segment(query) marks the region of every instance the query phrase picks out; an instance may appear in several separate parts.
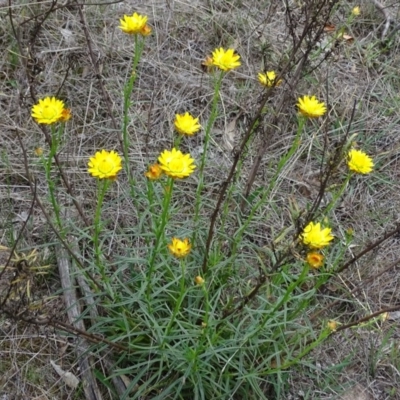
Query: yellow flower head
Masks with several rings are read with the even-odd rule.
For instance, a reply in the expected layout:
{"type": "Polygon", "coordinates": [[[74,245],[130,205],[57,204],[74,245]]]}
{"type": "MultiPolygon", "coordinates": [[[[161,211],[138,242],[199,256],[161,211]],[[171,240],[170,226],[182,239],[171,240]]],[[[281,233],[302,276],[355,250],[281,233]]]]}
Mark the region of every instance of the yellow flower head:
{"type": "Polygon", "coordinates": [[[191,158],[190,154],[184,154],[179,150],[174,149],[173,147],[172,151],[166,150],[162,152],[158,159],[161,169],[169,176],[175,179],[176,178],[182,179],[191,175],[196,167],[195,167],[194,163],[194,159],[191,158]]]}
{"type": "Polygon", "coordinates": [[[329,242],[335,238],[331,234],[331,228],[323,228],[322,230],[320,223],[315,224],[311,221],[304,229],[302,234],[300,236],[304,244],[311,248],[316,249],[322,248],[330,244],[329,242]]]}
{"type": "Polygon", "coordinates": [[[42,124],[52,124],[60,121],[63,115],[64,105],[63,101],[59,100],[54,97],[46,97],[46,98],[39,100],[39,102],[32,107],[31,115],[37,123],[42,124]]]}
{"type": "Polygon", "coordinates": [[[36,156],[40,157],[42,156],[44,151],[42,147],[39,147],[35,148],[34,152],[36,156]]]}
{"type": "Polygon", "coordinates": [[[122,168],[122,158],[114,151],[110,151],[102,150],[95,153],[95,156],[90,158],[88,165],[88,172],[94,177],[98,177],[99,179],[103,179],[107,178],[111,179],[115,179],[118,173],[122,168]]]}
{"type": "Polygon", "coordinates": [[[355,16],[359,16],[360,14],[360,8],[361,7],[357,6],[353,8],[352,11],[352,15],[355,16]]]}
{"type": "Polygon", "coordinates": [[[195,118],[187,112],[184,114],[176,114],[174,124],[175,128],[179,134],[182,134],[190,136],[194,135],[197,132],[201,129],[201,125],[199,123],[199,118],[195,118]]]}
{"type": "Polygon", "coordinates": [[[177,238],[172,238],[172,242],[168,245],[169,250],[172,255],[178,258],[181,258],[187,256],[190,252],[191,248],[191,244],[189,243],[189,239],[185,238],[184,240],[181,240],[177,238]]]}
{"type": "Polygon", "coordinates": [[[196,276],[194,280],[196,284],[200,286],[204,284],[205,282],[205,280],[200,276],[196,276]]]}
{"type": "Polygon", "coordinates": [[[128,34],[136,34],[147,35],[151,33],[151,28],[147,27],[146,23],[149,17],[140,15],[135,12],[132,16],[124,15],[124,17],[120,20],[120,24],[119,28],[124,32],[128,34]],[[150,32],[146,33],[149,28],[150,32]]]}
{"type": "Polygon", "coordinates": [[[311,252],[307,254],[306,260],[309,265],[313,268],[316,269],[320,268],[323,264],[324,260],[324,256],[322,254],[314,252],[311,252]]]}
{"type": "Polygon", "coordinates": [[[315,96],[310,96],[312,97],[306,95],[302,98],[299,98],[298,101],[297,105],[301,114],[309,118],[317,118],[325,114],[327,110],[325,105],[323,102],[319,102],[316,98],[315,96]]]}
{"type": "Polygon", "coordinates": [[[348,154],[348,165],[349,169],[357,173],[364,174],[368,174],[373,170],[374,164],[371,157],[370,157],[364,152],[359,150],[351,149],[348,154]]]}
{"type": "Polygon", "coordinates": [[[282,80],[276,81],[276,76],[277,78],[275,71],[268,71],[266,72],[262,72],[258,73],[258,79],[261,84],[266,87],[278,86],[281,84],[282,80]]]}
{"type": "Polygon", "coordinates": [[[154,163],[156,164],[150,165],[148,170],[145,174],[146,177],[151,180],[156,180],[160,178],[163,172],[159,164],[158,163],[154,163]]]}
{"type": "Polygon", "coordinates": [[[229,71],[238,67],[242,64],[239,62],[240,56],[235,53],[234,49],[225,50],[221,47],[222,48],[216,49],[212,52],[212,64],[220,69],[224,71],[229,71]]]}
{"type": "Polygon", "coordinates": [[[336,331],[339,324],[334,320],[330,320],[329,322],[328,320],[327,326],[329,330],[333,332],[336,331]]]}

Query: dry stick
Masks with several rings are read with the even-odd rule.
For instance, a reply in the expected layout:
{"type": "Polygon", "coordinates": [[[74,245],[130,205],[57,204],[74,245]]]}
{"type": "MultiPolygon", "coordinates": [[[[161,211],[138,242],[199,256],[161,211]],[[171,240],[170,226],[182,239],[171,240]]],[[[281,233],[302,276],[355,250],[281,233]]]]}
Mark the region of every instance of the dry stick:
{"type": "MultiPolygon", "coordinates": [[[[118,131],[118,125],[112,112],[112,102],[110,97],[104,86],[103,80],[100,72],[98,67],[98,63],[95,56],[93,51],[92,44],[83,11],[82,12],[83,5],[78,3],[74,3],[78,6],[79,17],[80,15],[80,21],[85,37],[89,52],[89,54],[95,74],[107,106],[108,113],[111,119],[114,130],[118,131]]],[[[122,149],[123,147],[122,138],[119,135],[119,140],[122,149]]]]}
{"type": "MultiPolygon", "coordinates": [[[[116,1],[101,3],[78,3],[75,5],[84,6],[99,6],[110,5],[120,3],[124,1],[125,0],[116,0],[116,1]]],[[[47,11],[44,12],[39,14],[37,14],[33,17],[26,19],[22,22],[21,21],[20,25],[23,25],[49,12],[47,11]]],[[[71,3],[67,2],[65,3],[67,4],[60,5],[56,7],[52,7],[51,11],[54,11],[59,10],[65,8],[71,8],[71,3]]]]}
{"type": "MultiPolygon", "coordinates": [[[[32,215],[35,202],[35,195],[32,200],[28,215],[23,224],[19,233],[11,249],[10,248],[10,253],[8,258],[4,266],[4,267],[0,273],[0,280],[8,267],[11,261],[13,255],[18,244],[22,237],[22,235],[26,227],[31,215],[32,215]]],[[[0,304],[0,311],[3,308],[10,296],[12,288],[12,284],[10,284],[5,295],[3,300],[0,304]]],[[[36,194],[37,185],[33,187],[36,194]]]]}
{"type": "MultiPolygon", "coordinates": [[[[81,312],[71,276],[70,268],[70,264],[67,252],[62,248],[56,249],[56,254],[59,274],[62,288],[63,288],[63,296],[68,317],[70,324],[82,332],[86,330],[82,319],[81,318],[81,312]]],[[[76,344],[75,350],[77,358],[79,361],[80,373],[82,374],[83,388],[86,398],[90,400],[101,400],[102,397],[92,370],[93,360],[90,360],[88,354],[89,346],[84,339],[80,339],[76,344]]]]}
{"type": "MultiPolygon", "coordinates": [[[[356,326],[364,322],[366,322],[380,315],[400,310],[400,306],[393,306],[395,307],[385,308],[387,309],[382,309],[378,311],[360,319],[355,322],[344,325],[342,325],[331,332],[329,336],[332,336],[337,333],[344,330],[354,326],[356,326]]],[[[314,342],[316,342],[315,339],[310,339],[305,342],[306,343],[301,343],[301,347],[306,347],[313,343],[314,342]]],[[[292,352],[293,355],[293,352],[297,350],[295,348],[292,352]]],[[[300,347],[300,345],[297,346],[300,347]]]]}
{"type": "MultiPolygon", "coordinates": [[[[21,229],[18,234],[16,239],[11,249],[10,250],[10,254],[7,260],[3,269],[0,273],[0,281],[2,277],[9,264],[17,246],[22,237],[22,235],[33,212],[33,210],[35,203],[35,196],[34,194],[28,213],[28,215],[22,225],[21,229]]],[[[34,193],[36,193],[37,186],[35,184],[34,189],[34,193]]],[[[5,302],[4,302],[0,304],[0,309],[1,309],[5,302]]]]}
{"type": "Polygon", "coordinates": [[[377,247],[385,241],[391,237],[395,235],[400,232],[400,224],[399,226],[386,234],[384,236],[365,248],[364,250],[359,253],[337,270],[336,273],[340,273],[342,272],[359,259],[363,256],[377,247]]]}
{"type": "Polygon", "coordinates": [[[400,305],[396,306],[395,306],[384,309],[382,309],[378,311],[368,315],[367,316],[360,319],[355,322],[344,325],[342,325],[335,330],[332,334],[338,333],[338,332],[360,324],[364,322],[366,322],[382,314],[387,313],[388,313],[400,310],[400,305]]]}
{"type": "MultiPolygon", "coordinates": [[[[364,286],[369,283],[374,281],[376,279],[384,274],[389,271],[398,264],[400,263],[400,258],[398,259],[392,263],[382,271],[375,275],[369,278],[364,281],[350,292],[348,295],[353,296],[358,292],[363,289],[364,286]]],[[[338,299],[330,303],[326,306],[309,317],[310,321],[314,320],[320,315],[327,310],[332,308],[338,304],[341,303],[342,299],[338,299]]]]}
{"type": "MultiPolygon", "coordinates": [[[[317,211],[320,205],[326,190],[327,185],[329,180],[339,164],[342,158],[342,151],[347,141],[352,123],[355,113],[357,101],[355,100],[347,129],[344,137],[339,144],[330,163],[325,173],[325,176],[321,183],[317,196],[310,210],[307,214],[305,218],[304,225],[307,225],[310,221],[314,219],[316,211],[317,211]]],[[[297,237],[303,227],[299,227],[295,237],[297,237]]],[[[321,176],[323,176],[323,171],[321,165],[321,176]]]]}
{"type": "MultiPolygon", "coordinates": [[[[260,147],[248,177],[243,197],[247,198],[253,185],[262,160],[262,158],[266,151],[268,143],[265,141],[263,146],[260,147]]],[[[289,85],[292,93],[296,88],[305,63],[312,48],[310,45],[303,54],[292,79],[288,84],[289,85]]],[[[286,65],[285,71],[289,68],[291,63],[305,38],[312,25],[316,22],[314,17],[311,22],[307,22],[299,39],[298,42],[294,43],[294,47],[292,52],[292,56],[289,60],[286,65]]],[[[279,114],[283,108],[288,99],[289,95],[285,94],[281,99],[276,108],[277,112],[276,112],[271,125],[275,126],[279,119],[279,114]]],[[[314,38],[317,39],[323,33],[324,25],[316,32],[314,38]]],[[[292,26],[291,14],[288,12],[290,24],[288,25],[292,26]]],[[[242,210],[245,203],[243,199],[241,206],[242,210]]],[[[324,3],[316,13],[318,15],[324,3]]],[[[294,36],[293,32],[293,40],[295,41],[294,36]]]]}
{"type": "Polygon", "coordinates": [[[400,30],[400,24],[395,22],[397,21],[391,16],[391,15],[384,5],[383,5],[376,0],[371,0],[379,11],[384,15],[385,21],[385,25],[381,35],[381,41],[383,42],[388,31],[390,26],[390,24],[392,21],[395,25],[387,39],[388,41],[392,39],[396,32],[400,30]]]}
{"type": "Polygon", "coordinates": [[[384,28],[381,35],[381,41],[383,41],[389,29],[391,21],[395,21],[394,20],[391,16],[389,11],[385,8],[385,6],[380,3],[376,0],[371,0],[374,4],[377,9],[382,13],[385,19],[385,23],[384,28]]]}
{"type": "MultiPolygon", "coordinates": [[[[251,122],[238,151],[236,153],[234,157],[233,163],[227,178],[222,185],[218,200],[215,208],[211,217],[210,225],[206,245],[202,268],[204,275],[207,271],[207,266],[209,251],[213,237],[216,219],[225,196],[227,188],[233,177],[238,163],[250,137],[253,132],[253,128],[262,116],[262,111],[268,99],[272,93],[273,88],[271,88],[266,93],[261,101],[260,106],[251,122]]],[[[290,57],[286,65],[276,79],[278,81],[284,74],[288,70],[307,33],[310,25],[307,25],[307,30],[305,27],[297,44],[295,43],[290,57]]],[[[248,193],[255,178],[255,168],[253,168],[247,185],[246,192],[248,193]]],[[[302,58],[299,66],[303,64],[305,59],[311,51],[309,47],[302,58]]],[[[300,75],[295,75],[296,80],[292,79],[292,84],[297,84],[300,75]]],[[[324,24],[317,33],[317,38],[323,31],[324,24]]],[[[295,73],[299,74],[302,68],[298,68],[295,73]]],[[[317,15],[325,3],[324,1],[318,11],[317,15]]],[[[281,107],[283,106],[283,101],[281,100],[281,107]]],[[[312,21],[315,22],[315,16],[312,21]]],[[[261,157],[258,164],[261,162],[261,157]]]]}
{"type": "Polygon", "coordinates": [[[132,353],[132,350],[122,345],[113,342],[95,334],[89,333],[84,330],[80,330],[80,329],[61,321],[56,320],[55,321],[53,317],[49,318],[45,318],[40,316],[35,319],[22,316],[15,317],[17,316],[6,312],[8,318],[15,320],[17,319],[29,324],[40,326],[51,326],[54,328],[59,329],[78,336],[78,337],[82,336],[90,342],[94,344],[104,344],[115,350],[119,352],[127,352],[132,353]]]}
{"type": "MultiPolygon", "coordinates": [[[[58,156],[58,154],[54,154],[54,159],[63,182],[66,188],[68,194],[71,198],[76,208],[82,219],[87,227],[91,225],[85,214],[79,202],[75,198],[72,188],[65,174],[58,156]]],[[[9,16],[10,22],[14,36],[17,42],[19,50],[22,56],[23,52],[22,45],[18,34],[15,28],[14,23],[13,16],[10,8],[9,11],[9,16]]],[[[51,149],[52,141],[51,136],[45,128],[41,125],[39,125],[45,137],[45,140],[51,149]]],[[[29,88],[32,99],[36,102],[36,96],[34,88],[32,84],[29,84],[29,88]]],[[[24,66],[26,78],[29,79],[29,75],[27,65],[24,60],[24,66]]],[[[42,22],[45,20],[52,10],[51,8],[46,15],[42,22]]],[[[37,25],[37,30],[40,30],[41,24],[37,25]]],[[[11,5],[11,0],[9,0],[10,7],[11,5]]],[[[37,32],[34,34],[37,35],[37,32]]],[[[53,5],[56,3],[52,3],[53,5]]],[[[33,45],[33,43],[30,44],[33,45]]]]}

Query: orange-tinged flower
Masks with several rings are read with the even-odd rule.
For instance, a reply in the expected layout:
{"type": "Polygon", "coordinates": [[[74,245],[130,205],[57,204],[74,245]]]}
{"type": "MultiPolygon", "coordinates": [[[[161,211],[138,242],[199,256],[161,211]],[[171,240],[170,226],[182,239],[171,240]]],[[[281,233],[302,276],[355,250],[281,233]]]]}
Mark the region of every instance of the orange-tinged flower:
{"type": "Polygon", "coordinates": [[[331,228],[322,228],[320,223],[315,224],[311,221],[304,229],[302,234],[299,235],[305,245],[311,248],[317,249],[322,248],[329,245],[334,238],[331,234],[331,228]]]}
{"type": "Polygon", "coordinates": [[[322,254],[315,252],[311,252],[307,254],[306,260],[307,262],[312,268],[317,269],[321,267],[323,265],[324,261],[324,257],[322,254]]]}
{"type": "Polygon", "coordinates": [[[238,67],[242,64],[239,62],[240,56],[237,54],[235,54],[235,50],[231,49],[225,50],[221,47],[222,48],[216,49],[212,52],[212,64],[220,69],[224,71],[229,71],[238,67]]]}
{"type": "Polygon", "coordinates": [[[185,240],[181,240],[179,239],[174,237],[171,242],[168,246],[169,250],[171,254],[178,258],[181,258],[186,256],[190,253],[191,247],[191,245],[188,238],[183,239],[185,240]]]}
{"type": "Polygon", "coordinates": [[[278,86],[282,83],[282,79],[276,81],[277,76],[275,72],[276,71],[268,71],[266,72],[262,72],[258,73],[258,79],[261,84],[266,87],[278,86]]]}
{"type": "Polygon", "coordinates": [[[60,121],[63,115],[64,105],[63,101],[59,100],[54,97],[48,97],[39,100],[37,104],[32,107],[31,115],[37,123],[42,124],[52,124],[60,121]]]}
{"type": "Polygon", "coordinates": [[[195,168],[194,161],[189,154],[184,154],[179,150],[174,148],[170,151],[166,150],[162,152],[158,159],[160,166],[164,173],[173,178],[176,179],[176,178],[181,179],[190,176],[193,172],[195,168]]]}
{"type": "Polygon", "coordinates": [[[348,154],[348,165],[349,169],[357,173],[364,174],[368,174],[373,170],[374,164],[371,157],[370,158],[367,154],[360,150],[351,149],[348,154]]]}
{"type": "Polygon", "coordinates": [[[71,109],[65,108],[62,111],[60,119],[61,122],[66,122],[71,119],[72,115],[71,113],[71,109]]]}
{"type": "Polygon", "coordinates": [[[213,65],[213,60],[211,56],[207,56],[203,62],[201,64],[201,69],[205,72],[206,72],[210,70],[214,64],[213,65]]]}
{"type": "Polygon", "coordinates": [[[191,136],[193,135],[201,129],[201,125],[199,123],[199,118],[195,118],[190,114],[187,112],[184,114],[176,114],[174,124],[175,128],[179,134],[191,136]]]}
{"type": "Polygon", "coordinates": [[[317,100],[315,96],[311,96],[311,97],[306,95],[302,98],[299,98],[298,101],[297,105],[301,114],[309,118],[317,118],[324,115],[327,111],[326,107],[324,103],[317,100]]]}
{"type": "Polygon", "coordinates": [[[147,172],[145,172],[145,176],[149,179],[152,180],[156,180],[160,178],[163,172],[159,164],[157,163],[154,164],[149,166],[149,168],[147,172]]]}
{"type": "MultiPolygon", "coordinates": [[[[130,16],[126,15],[125,14],[121,20],[120,18],[120,24],[122,24],[118,27],[124,32],[128,34],[139,34],[143,35],[143,32],[147,33],[147,29],[146,26],[148,18],[147,16],[140,15],[135,12],[130,16]]],[[[151,33],[151,28],[150,31],[151,33]]]]}
{"type": "Polygon", "coordinates": [[[151,34],[152,30],[152,28],[148,25],[147,24],[141,29],[140,34],[143,36],[149,36],[151,34]]]}
{"type": "Polygon", "coordinates": [[[100,179],[104,179],[106,178],[115,180],[118,173],[122,168],[122,160],[120,156],[114,151],[101,150],[101,151],[95,153],[95,156],[90,158],[88,165],[88,171],[93,177],[97,177],[100,179]]]}

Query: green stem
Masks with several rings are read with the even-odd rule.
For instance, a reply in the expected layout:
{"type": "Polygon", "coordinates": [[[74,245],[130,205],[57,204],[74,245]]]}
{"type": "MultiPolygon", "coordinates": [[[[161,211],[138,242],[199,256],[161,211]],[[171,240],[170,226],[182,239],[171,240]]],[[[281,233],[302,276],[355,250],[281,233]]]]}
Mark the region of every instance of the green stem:
{"type": "Polygon", "coordinates": [[[152,283],[152,276],[154,272],[155,265],[155,261],[156,257],[160,250],[161,245],[164,241],[165,228],[168,221],[169,215],[169,208],[173,190],[174,179],[168,176],[167,182],[165,188],[165,195],[163,201],[163,209],[159,224],[156,230],[156,235],[154,247],[149,259],[149,266],[147,276],[148,281],[147,284],[147,299],[150,305],[150,299],[152,283]]]}
{"type": "Polygon", "coordinates": [[[133,58],[132,69],[130,77],[124,88],[123,118],[122,135],[123,153],[125,162],[124,163],[125,169],[132,189],[135,183],[130,171],[129,152],[130,142],[128,133],[129,117],[128,111],[131,104],[131,96],[133,89],[137,76],[137,66],[141,57],[144,46],[144,39],[139,35],[135,35],[135,49],[133,58]]]}
{"type": "Polygon", "coordinates": [[[52,167],[53,159],[57,152],[58,146],[63,132],[64,124],[61,124],[57,130],[54,126],[55,125],[51,125],[51,133],[52,137],[51,141],[50,152],[46,162],[43,157],[42,159],[44,164],[46,180],[49,188],[50,199],[55,215],[56,221],[61,233],[63,226],[60,214],[60,206],[57,200],[56,195],[56,186],[54,180],[51,176],[52,167]]]}
{"type": "Polygon", "coordinates": [[[107,278],[105,272],[105,268],[101,258],[102,253],[100,243],[100,235],[102,226],[101,220],[101,216],[102,206],[106,192],[110,184],[110,179],[104,179],[102,180],[98,180],[97,203],[95,212],[94,221],[93,242],[94,244],[95,262],[100,272],[103,282],[107,282],[107,278]]]}
{"type": "Polygon", "coordinates": [[[184,259],[181,259],[180,263],[181,267],[180,291],[179,294],[177,301],[176,301],[172,316],[165,331],[164,338],[163,343],[162,341],[161,348],[162,348],[170,333],[172,327],[177,316],[179,312],[184,298],[186,294],[185,279],[186,272],[184,259]]]}
{"type": "Polygon", "coordinates": [[[215,79],[214,90],[214,94],[213,98],[211,111],[209,120],[205,129],[205,135],[203,151],[201,160],[199,168],[199,181],[196,192],[196,199],[194,217],[193,221],[194,223],[194,227],[192,239],[192,243],[195,243],[196,239],[196,235],[197,231],[196,226],[198,222],[201,203],[201,194],[204,187],[204,170],[206,161],[207,153],[210,137],[211,130],[214,124],[218,114],[218,110],[217,105],[218,105],[219,93],[221,85],[222,79],[224,75],[222,70],[219,75],[215,79]]]}

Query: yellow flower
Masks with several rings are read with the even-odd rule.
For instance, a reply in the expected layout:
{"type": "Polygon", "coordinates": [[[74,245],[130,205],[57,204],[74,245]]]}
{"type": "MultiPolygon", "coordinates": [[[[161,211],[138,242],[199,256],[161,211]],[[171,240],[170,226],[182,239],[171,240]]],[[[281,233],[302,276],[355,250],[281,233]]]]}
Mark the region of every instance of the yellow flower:
{"type": "Polygon", "coordinates": [[[94,177],[98,177],[99,179],[103,179],[107,178],[112,179],[116,179],[117,174],[122,168],[122,158],[114,151],[110,151],[102,150],[95,153],[95,156],[90,158],[88,165],[88,172],[94,177]]]}
{"type": "Polygon", "coordinates": [[[314,252],[311,252],[307,254],[306,260],[309,265],[313,268],[316,269],[320,268],[323,264],[324,260],[324,256],[322,254],[314,252]]]}
{"type": "Polygon", "coordinates": [[[42,147],[36,147],[34,151],[35,155],[39,157],[42,156],[44,151],[42,147]]]}
{"type": "Polygon", "coordinates": [[[146,24],[149,17],[140,15],[135,12],[132,16],[124,15],[123,19],[120,19],[120,24],[119,28],[124,32],[128,34],[138,34],[145,35],[150,34],[151,30],[146,24]],[[147,29],[150,29],[149,33],[147,33],[147,29]]]}
{"type": "Polygon", "coordinates": [[[359,150],[351,149],[348,154],[348,165],[349,169],[357,173],[364,174],[368,174],[373,170],[374,164],[371,158],[364,152],[359,150]]]}
{"type": "Polygon", "coordinates": [[[222,47],[218,49],[215,49],[212,53],[212,64],[220,69],[224,71],[229,71],[238,67],[242,64],[239,62],[240,57],[237,53],[236,55],[233,49],[224,50],[222,47]]]}
{"type": "Polygon", "coordinates": [[[352,11],[352,15],[355,16],[359,16],[360,14],[360,8],[361,7],[357,6],[353,8],[352,11]]]}
{"type": "Polygon", "coordinates": [[[172,151],[164,150],[166,151],[162,152],[158,159],[161,169],[169,176],[173,178],[177,178],[181,179],[190,176],[193,172],[195,168],[194,161],[189,154],[184,154],[179,150],[174,149],[173,147],[172,151]]]}
{"type": "Polygon", "coordinates": [[[302,234],[300,236],[304,244],[311,248],[317,249],[322,248],[330,244],[329,242],[335,238],[331,234],[331,228],[327,228],[321,229],[320,223],[315,224],[311,221],[304,229],[302,234]]]}
{"type": "Polygon", "coordinates": [[[331,330],[333,332],[337,330],[338,324],[339,326],[338,322],[334,321],[335,320],[332,320],[328,321],[327,325],[330,331],[331,330]]]}
{"type": "Polygon", "coordinates": [[[177,238],[172,238],[172,242],[168,245],[169,250],[171,254],[178,258],[181,258],[187,256],[190,252],[191,248],[191,244],[189,243],[189,239],[185,238],[184,240],[181,240],[177,238]]]}
{"type": "Polygon", "coordinates": [[[62,117],[64,109],[64,105],[63,101],[59,100],[54,97],[46,97],[46,98],[39,100],[39,102],[32,107],[31,116],[35,119],[37,123],[42,124],[52,124],[60,121],[62,117]]]}
{"type": "Polygon", "coordinates": [[[151,180],[156,180],[160,178],[163,172],[159,164],[158,163],[154,163],[156,164],[150,165],[148,170],[145,174],[145,176],[151,180]]]}
{"type": "Polygon", "coordinates": [[[190,136],[194,135],[197,132],[201,129],[201,125],[198,123],[199,119],[194,117],[187,112],[184,114],[176,114],[174,123],[175,127],[175,128],[179,134],[184,134],[190,136]]]}
{"type": "Polygon", "coordinates": [[[72,115],[71,114],[71,110],[67,108],[64,108],[62,111],[60,119],[61,122],[65,122],[71,119],[72,115]]]}
{"type": "Polygon", "coordinates": [[[200,276],[196,276],[194,280],[196,284],[200,286],[204,284],[205,282],[205,280],[200,276]]]}
{"type": "Polygon", "coordinates": [[[258,79],[261,84],[266,87],[278,86],[281,84],[282,80],[276,81],[276,76],[277,78],[275,71],[268,71],[266,72],[262,72],[258,73],[258,79]]]}
{"type": "Polygon", "coordinates": [[[299,98],[298,101],[297,105],[301,114],[307,117],[312,118],[317,118],[325,114],[327,110],[325,105],[323,102],[319,102],[316,98],[315,96],[304,96],[303,98],[299,98]]]}

